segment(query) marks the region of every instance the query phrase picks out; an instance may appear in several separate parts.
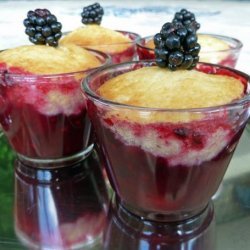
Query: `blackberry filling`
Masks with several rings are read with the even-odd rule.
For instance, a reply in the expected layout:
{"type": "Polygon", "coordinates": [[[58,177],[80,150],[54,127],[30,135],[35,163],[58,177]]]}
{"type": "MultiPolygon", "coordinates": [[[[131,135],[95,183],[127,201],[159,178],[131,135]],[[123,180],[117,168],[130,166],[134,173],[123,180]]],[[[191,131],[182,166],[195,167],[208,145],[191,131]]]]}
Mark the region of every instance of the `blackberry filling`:
{"type": "Polygon", "coordinates": [[[93,4],[83,8],[83,10],[81,14],[82,18],[82,23],[85,24],[98,24],[98,26],[101,22],[102,18],[104,14],[104,10],[103,9],[99,3],[94,3],[96,4],[93,4]]]}
{"type": "Polygon", "coordinates": [[[161,31],[154,36],[155,52],[155,56],[157,65],[161,67],[167,67],[171,70],[182,69],[186,69],[190,70],[190,69],[194,68],[199,60],[199,56],[198,55],[200,50],[200,46],[197,42],[197,36],[196,31],[188,28],[179,22],[168,22],[163,25],[161,31]]]}
{"type": "Polygon", "coordinates": [[[27,13],[27,17],[23,22],[24,26],[26,27],[25,32],[29,37],[29,39],[32,43],[37,44],[47,44],[54,47],[58,46],[58,41],[61,37],[62,36],[62,32],[61,31],[62,27],[61,23],[57,21],[57,18],[46,9],[37,9],[34,11],[30,11],[27,13]]]}

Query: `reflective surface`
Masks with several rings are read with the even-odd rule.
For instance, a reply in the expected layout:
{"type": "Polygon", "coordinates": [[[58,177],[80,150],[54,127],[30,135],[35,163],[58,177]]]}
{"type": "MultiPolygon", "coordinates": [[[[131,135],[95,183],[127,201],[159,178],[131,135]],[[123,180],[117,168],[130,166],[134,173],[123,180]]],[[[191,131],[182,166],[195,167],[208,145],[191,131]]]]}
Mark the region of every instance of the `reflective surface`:
{"type": "Polygon", "coordinates": [[[210,203],[202,213],[197,216],[180,223],[163,223],[147,221],[143,221],[139,217],[133,216],[125,209],[120,205],[114,202],[109,210],[108,223],[104,234],[103,249],[121,250],[146,249],[168,249],[181,250],[185,249],[200,250],[208,250],[215,249],[215,226],[213,205],[210,203]]]}
{"type": "Polygon", "coordinates": [[[250,144],[250,126],[248,125],[244,132],[222,185],[214,201],[214,215],[212,207],[204,212],[198,219],[185,224],[167,224],[144,222],[133,216],[115,202],[115,198],[110,201],[111,193],[109,188],[103,180],[102,172],[98,164],[96,154],[92,153],[87,160],[69,169],[48,171],[42,170],[31,171],[16,161],[15,156],[4,137],[0,137],[0,196],[1,200],[0,211],[0,250],[17,249],[90,249],[121,250],[146,249],[154,250],[173,249],[188,250],[192,249],[207,250],[229,250],[233,249],[242,250],[248,249],[250,244],[249,232],[250,214],[250,156],[249,152],[250,144]],[[194,221],[200,222],[196,225],[194,221]]]}
{"type": "Polygon", "coordinates": [[[23,244],[32,249],[89,249],[99,244],[105,226],[107,205],[108,205],[108,194],[106,186],[95,155],[92,153],[88,159],[80,163],[57,170],[38,170],[28,168],[17,161],[15,163],[15,190],[14,217],[15,231],[17,236],[23,244]]]}

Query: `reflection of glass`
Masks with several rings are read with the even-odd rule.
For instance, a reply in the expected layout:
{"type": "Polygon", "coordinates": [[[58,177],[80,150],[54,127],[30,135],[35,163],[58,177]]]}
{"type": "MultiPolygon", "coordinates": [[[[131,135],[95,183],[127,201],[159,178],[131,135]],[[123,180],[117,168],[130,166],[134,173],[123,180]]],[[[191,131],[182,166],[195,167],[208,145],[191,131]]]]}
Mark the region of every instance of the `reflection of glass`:
{"type": "Polygon", "coordinates": [[[115,204],[110,209],[108,218],[108,224],[104,236],[104,250],[121,250],[150,249],[189,250],[215,250],[215,225],[213,207],[211,204],[199,215],[183,222],[161,223],[141,220],[140,218],[132,215],[121,206],[115,204]]]}
{"type": "MultiPolygon", "coordinates": [[[[198,37],[201,42],[200,61],[203,62],[212,63],[230,67],[235,67],[242,47],[242,43],[238,40],[230,37],[212,34],[198,34],[198,37]],[[213,39],[217,39],[221,42],[222,41],[227,47],[224,49],[218,49],[212,42],[207,45],[202,47],[202,41],[206,40],[206,37],[210,37],[213,39]]],[[[149,59],[154,59],[154,49],[153,36],[149,36],[142,38],[137,41],[137,45],[138,55],[140,60],[149,59]]]]}
{"type": "Polygon", "coordinates": [[[108,201],[108,197],[106,188],[98,162],[94,152],[84,161],[74,165],[56,170],[39,170],[27,167],[17,160],[15,167],[15,229],[18,237],[24,245],[32,249],[54,249],[58,250],[65,249],[88,249],[99,244],[102,237],[103,229],[105,225],[106,212],[106,205],[108,201]]]}
{"type": "MultiPolygon", "coordinates": [[[[22,73],[19,74],[0,72],[0,98],[1,106],[0,121],[2,128],[8,139],[12,147],[18,154],[21,161],[28,165],[42,167],[52,167],[61,165],[72,164],[74,161],[83,159],[90,151],[92,147],[89,142],[89,133],[90,127],[86,112],[85,101],[82,96],[79,89],[79,84],[82,79],[91,69],[81,72],[47,75],[30,75],[22,73]]],[[[101,64],[105,64],[109,62],[109,57],[100,52],[92,51],[93,54],[100,60],[101,64]]]]}
{"type": "MultiPolygon", "coordinates": [[[[168,221],[175,221],[190,218],[204,209],[220,184],[237,144],[246,123],[249,113],[247,105],[250,99],[247,95],[237,102],[226,105],[208,108],[192,109],[167,109],[145,108],[116,103],[102,98],[96,92],[97,88],[107,80],[120,74],[144,67],[150,67],[156,63],[148,61],[142,61],[110,66],[101,69],[90,74],[84,81],[84,89],[87,99],[89,116],[95,129],[100,148],[106,160],[107,170],[118,199],[127,209],[137,215],[151,220],[168,221]]],[[[248,76],[235,70],[214,65],[200,63],[197,69],[206,73],[228,75],[238,78],[247,88],[248,76]]]]}

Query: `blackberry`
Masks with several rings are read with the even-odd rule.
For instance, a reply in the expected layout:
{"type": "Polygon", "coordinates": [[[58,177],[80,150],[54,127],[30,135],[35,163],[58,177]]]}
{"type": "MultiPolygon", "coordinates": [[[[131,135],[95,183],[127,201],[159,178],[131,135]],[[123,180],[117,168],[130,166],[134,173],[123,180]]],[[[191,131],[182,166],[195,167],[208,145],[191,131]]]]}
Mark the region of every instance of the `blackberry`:
{"type": "Polygon", "coordinates": [[[197,34],[192,30],[190,31],[189,29],[179,22],[168,22],[163,25],[161,31],[154,36],[155,52],[156,62],[159,67],[167,67],[171,70],[182,69],[190,69],[194,68],[199,60],[199,56],[198,55],[200,50],[200,46],[197,42],[197,34]]]}
{"type": "Polygon", "coordinates": [[[178,12],[176,12],[174,18],[172,22],[179,23],[180,23],[186,27],[188,30],[189,28],[189,32],[195,32],[200,28],[200,24],[196,22],[195,15],[191,12],[185,9],[182,9],[178,12]]]}
{"type": "Polygon", "coordinates": [[[32,43],[37,44],[47,44],[54,47],[58,46],[58,41],[61,37],[62,36],[62,32],[61,31],[62,27],[61,23],[57,21],[57,18],[46,9],[37,9],[33,11],[29,11],[27,14],[27,18],[23,21],[24,26],[26,27],[25,32],[29,37],[29,39],[32,43]]]}
{"type": "Polygon", "coordinates": [[[83,8],[83,10],[81,14],[82,19],[82,23],[85,24],[100,24],[104,13],[104,11],[100,4],[99,3],[95,3],[93,4],[83,8]]]}

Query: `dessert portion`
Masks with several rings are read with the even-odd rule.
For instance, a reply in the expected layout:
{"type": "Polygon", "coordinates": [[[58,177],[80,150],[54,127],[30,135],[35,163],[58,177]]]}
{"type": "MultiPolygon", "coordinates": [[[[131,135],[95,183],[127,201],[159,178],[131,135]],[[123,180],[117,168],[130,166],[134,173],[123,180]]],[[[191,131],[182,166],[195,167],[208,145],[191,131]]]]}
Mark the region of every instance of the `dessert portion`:
{"type": "Polygon", "coordinates": [[[59,74],[73,72],[77,72],[86,70],[100,66],[101,62],[96,56],[85,49],[75,45],[70,45],[60,46],[55,48],[50,46],[40,45],[26,45],[6,50],[0,53],[0,71],[3,72],[14,73],[43,75],[48,74],[59,74]]]}
{"type": "Polygon", "coordinates": [[[134,62],[108,67],[93,73],[85,80],[84,89],[87,97],[88,113],[96,132],[99,145],[106,160],[108,174],[119,201],[126,209],[144,219],[164,221],[177,221],[193,217],[204,210],[212,196],[217,190],[226,170],[248,118],[248,109],[242,100],[246,97],[248,89],[248,76],[234,70],[208,64],[198,64],[200,46],[197,41],[197,22],[192,21],[185,24],[178,22],[167,23],[163,25],[161,31],[154,36],[156,60],[134,62]]]}
{"type": "MultiPolygon", "coordinates": [[[[199,165],[214,158],[228,145],[231,139],[233,132],[226,122],[221,120],[224,116],[223,112],[216,114],[216,120],[210,125],[207,124],[207,117],[203,114],[187,114],[184,112],[174,112],[170,113],[164,112],[149,112],[144,118],[140,112],[136,111],[123,111],[119,110],[106,113],[103,117],[103,125],[111,130],[116,136],[122,142],[126,145],[140,147],[142,150],[155,156],[167,158],[168,164],[172,166],[184,165],[187,166],[199,165]],[[148,127],[140,132],[140,126],[148,127]],[[215,143],[220,140],[219,144],[215,143]]],[[[110,101],[127,105],[148,108],[168,109],[175,110],[179,109],[202,108],[224,105],[243,97],[245,88],[239,80],[229,76],[211,75],[202,72],[181,70],[177,72],[169,71],[156,67],[147,67],[120,75],[107,81],[98,89],[97,93],[103,98],[110,101]]]]}
{"type": "MultiPolygon", "coordinates": [[[[30,40],[37,39],[34,45],[21,46],[6,50],[0,53],[0,70],[2,78],[2,82],[0,85],[2,105],[1,109],[0,118],[1,125],[13,148],[20,156],[39,159],[55,159],[73,155],[83,151],[88,145],[88,135],[89,125],[86,113],[85,101],[80,92],[80,82],[88,71],[101,65],[105,62],[106,58],[99,53],[90,51],[75,45],[56,46],[57,39],[50,44],[52,38],[46,39],[43,31],[54,25],[58,25],[56,21],[51,23],[51,14],[46,10],[37,10],[28,12],[28,17],[24,23],[32,31],[32,25],[40,24],[42,28],[41,34],[38,28],[32,38],[29,34],[30,40]],[[42,35],[44,40],[38,40],[42,35]],[[30,26],[27,24],[33,20],[30,26]],[[48,42],[51,46],[46,45],[48,42]]],[[[57,33],[50,36],[55,38],[57,33]]]]}
{"type": "Polygon", "coordinates": [[[96,83],[98,100],[102,99],[103,103],[88,101],[88,112],[97,134],[99,144],[106,159],[107,170],[112,177],[111,182],[123,205],[136,214],[152,220],[178,220],[195,215],[205,207],[211,197],[216,191],[230,161],[247,119],[247,110],[240,105],[230,110],[229,103],[233,103],[245,96],[247,79],[230,73],[208,65],[198,70],[185,70],[171,71],[164,68],[149,67],[145,61],[144,65],[138,63],[128,64],[127,68],[118,66],[111,72],[101,75],[91,83],[92,88],[96,83]],[[211,73],[199,72],[208,69],[211,73]],[[119,76],[113,77],[114,73],[119,76]],[[106,101],[112,102],[107,105],[106,101]]]}
{"type": "Polygon", "coordinates": [[[226,104],[243,97],[244,93],[245,87],[239,80],[229,76],[208,74],[199,71],[193,70],[190,71],[182,70],[175,72],[154,66],[150,67],[146,67],[122,74],[105,82],[97,91],[102,98],[122,104],[143,107],[169,109],[177,109],[200,108],[211,107],[226,104]],[[161,93],[160,99],[157,94],[161,93]]]}
{"type": "MultiPolygon", "coordinates": [[[[198,34],[198,41],[201,47],[201,53],[206,51],[208,52],[213,51],[228,50],[230,47],[227,43],[217,38],[211,36],[207,34],[198,34]]],[[[155,48],[154,41],[155,40],[151,39],[147,41],[146,40],[145,46],[151,49],[153,49],[155,48]]]]}
{"type": "Polygon", "coordinates": [[[231,47],[230,46],[227,42],[222,39],[219,39],[218,37],[206,34],[199,34],[198,36],[198,40],[201,45],[202,51],[201,49],[200,57],[200,61],[203,62],[207,62],[216,64],[220,63],[219,64],[227,66],[227,64],[232,56],[230,55],[230,51],[231,47]]]}
{"type": "MultiPolygon", "coordinates": [[[[235,66],[242,46],[241,42],[233,38],[229,37],[212,34],[206,34],[198,33],[197,35],[201,50],[199,54],[199,61],[202,62],[212,63],[230,67],[234,67],[235,66]]],[[[137,47],[138,55],[140,59],[155,59],[155,47],[157,47],[157,42],[154,37],[148,36],[137,41],[137,47]]],[[[201,25],[196,22],[194,14],[184,9],[176,13],[172,22],[177,25],[181,24],[185,26],[189,32],[193,31],[197,32],[201,25]]],[[[165,36],[166,31],[161,34],[165,36]]],[[[161,29],[164,30],[164,27],[161,29]]],[[[182,32],[178,33],[181,34],[182,32]]]]}
{"type": "Polygon", "coordinates": [[[73,31],[67,34],[61,39],[60,44],[75,44],[81,46],[99,50],[100,51],[110,54],[120,53],[126,51],[131,45],[132,41],[129,37],[124,35],[120,32],[115,31],[95,24],[91,24],[84,27],[80,27],[73,31]]]}
{"type": "Polygon", "coordinates": [[[79,85],[81,78],[85,75],[84,71],[101,66],[100,60],[88,51],[75,45],[61,46],[56,48],[42,45],[32,45],[30,46],[22,46],[4,51],[0,53],[0,71],[8,75],[9,79],[6,78],[6,82],[14,83],[11,87],[1,86],[3,92],[9,103],[13,107],[24,108],[24,105],[29,105],[42,115],[56,115],[63,114],[67,115],[74,114],[79,114],[84,106],[84,101],[79,91],[79,85]],[[11,75],[18,74],[16,77],[11,75]],[[69,72],[75,72],[70,75],[69,72]],[[47,75],[45,78],[43,75],[47,75]],[[19,101],[17,106],[17,100],[19,101]]]}
{"type": "Polygon", "coordinates": [[[127,61],[131,61],[136,55],[136,48],[135,41],[138,37],[138,35],[134,33],[123,31],[117,31],[101,26],[101,22],[104,12],[102,7],[97,3],[83,8],[82,14],[81,12],[83,26],[76,29],[70,32],[65,34],[60,41],[60,44],[74,44],[85,47],[95,49],[99,51],[105,52],[111,56],[113,63],[119,63],[127,61]]]}
{"type": "MultiPolygon", "coordinates": [[[[199,54],[200,58],[199,61],[204,62],[219,64],[227,66],[231,66],[226,63],[229,63],[230,58],[232,58],[232,54],[230,57],[230,49],[232,49],[229,44],[228,42],[227,42],[215,35],[203,34],[198,34],[198,42],[201,46],[201,50],[199,54]]],[[[141,46],[137,49],[141,52],[140,55],[141,55],[140,59],[153,59],[154,57],[154,49],[155,47],[153,37],[147,37],[149,38],[144,38],[144,42],[142,37],[142,41],[144,43],[137,46],[141,46]]]]}

